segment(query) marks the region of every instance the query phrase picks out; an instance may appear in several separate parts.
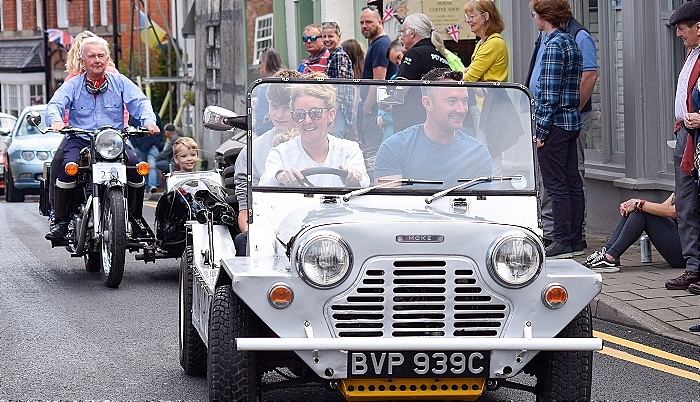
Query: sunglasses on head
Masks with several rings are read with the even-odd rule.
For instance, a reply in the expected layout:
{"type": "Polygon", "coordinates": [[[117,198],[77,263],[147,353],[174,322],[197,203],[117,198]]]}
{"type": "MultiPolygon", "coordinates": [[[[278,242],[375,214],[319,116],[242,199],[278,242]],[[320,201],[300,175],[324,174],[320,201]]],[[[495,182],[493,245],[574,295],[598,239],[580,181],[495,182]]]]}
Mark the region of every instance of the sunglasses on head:
{"type": "Polygon", "coordinates": [[[302,36],[302,41],[305,43],[309,41],[315,42],[319,37],[320,36],[314,35],[310,36],[302,36]]]}
{"type": "Polygon", "coordinates": [[[364,10],[368,9],[372,10],[376,10],[379,8],[375,5],[369,5],[362,7],[361,11],[362,10],[364,10]]]}
{"type": "Polygon", "coordinates": [[[324,110],[331,109],[329,108],[321,108],[315,107],[308,110],[299,109],[291,111],[290,113],[294,121],[298,123],[302,123],[305,120],[307,113],[312,120],[319,120],[322,118],[324,110]]]}
{"type": "Polygon", "coordinates": [[[322,27],[338,27],[338,23],[334,21],[331,21],[327,22],[322,22],[322,27]]]}

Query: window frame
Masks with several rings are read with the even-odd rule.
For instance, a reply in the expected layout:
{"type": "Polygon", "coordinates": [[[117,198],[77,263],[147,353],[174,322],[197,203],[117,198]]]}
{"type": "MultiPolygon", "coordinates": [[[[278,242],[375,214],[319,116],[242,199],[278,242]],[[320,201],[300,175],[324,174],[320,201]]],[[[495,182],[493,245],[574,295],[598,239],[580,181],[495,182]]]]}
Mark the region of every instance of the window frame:
{"type": "Polygon", "coordinates": [[[272,47],[274,44],[273,40],[274,34],[274,25],[273,12],[268,14],[262,15],[255,18],[254,46],[253,59],[253,65],[259,65],[259,55],[265,48],[272,47]],[[263,36],[261,34],[269,29],[269,35],[263,36]],[[266,23],[268,25],[261,26],[266,23]]]}

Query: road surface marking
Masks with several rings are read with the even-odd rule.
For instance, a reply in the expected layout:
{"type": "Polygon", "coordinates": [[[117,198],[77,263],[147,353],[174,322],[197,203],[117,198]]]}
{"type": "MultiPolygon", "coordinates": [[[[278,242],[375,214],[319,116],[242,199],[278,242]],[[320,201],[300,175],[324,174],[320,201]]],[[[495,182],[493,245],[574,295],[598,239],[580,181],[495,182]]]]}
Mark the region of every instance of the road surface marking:
{"type": "Polygon", "coordinates": [[[599,351],[599,353],[641,365],[667,373],[692,380],[700,383],[700,375],[687,371],[646,359],[621,351],[607,347],[603,347],[603,351],[599,351]]]}
{"type": "Polygon", "coordinates": [[[661,358],[672,361],[692,367],[700,369],[700,361],[687,358],[680,356],[635,342],[597,331],[593,331],[593,335],[606,341],[612,343],[632,349],[661,358]]]}

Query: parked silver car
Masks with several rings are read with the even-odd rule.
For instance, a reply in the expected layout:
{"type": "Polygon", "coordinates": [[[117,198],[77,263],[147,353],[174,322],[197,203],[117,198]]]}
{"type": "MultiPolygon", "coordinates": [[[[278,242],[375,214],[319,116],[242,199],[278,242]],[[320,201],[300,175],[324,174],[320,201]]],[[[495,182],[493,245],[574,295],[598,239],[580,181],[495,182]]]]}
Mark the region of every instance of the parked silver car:
{"type": "MultiPolygon", "coordinates": [[[[246,188],[248,201],[247,257],[236,257],[233,238],[206,220],[188,222],[187,247],[181,264],[180,313],[180,361],[187,374],[208,374],[209,400],[252,401],[269,389],[320,383],[352,400],[474,400],[484,393],[502,386],[530,390],[541,400],[591,400],[592,351],[602,349],[602,340],[593,337],[589,303],[602,289],[602,277],[572,260],[545,260],[541,234],[531,93],[523,86],[502,83],[345,81],[339,80],[303,81],[265,79],[267,94],[286,92],[291,102],[271,105],[271,120],[292,133],[273,132],[254,138],[254,127],[248,127],[246,188]],[[329,135],[337,112],[338,94],[355,94],[375,89],[381,111],[394,114],[393,119],[415,117],[399,114],[406,109],[424,122],[397,133],[391,131],[378,149],[366,132],[363,144],[329,135]],[[516,383],[512,378],[522,372],[536,376],[536,386],[516,383]],[[473,96],[485,99],[482,107],[473,106],[473,96]]],[[[240,125],[240,118],[222,108],[207,108],[204,125],[215,130],[240,125]]]]}
{"type": "MultiPolygon", "coordinates": [[[[35,127],[28,124],[26,120],[26,115],[31,112],[36,112],[43,116],[46,112],[46,105],[32,105],[24,108],[13,128],[7,141],[3,152],[4,156],[5,176],[4,174],[5,198],[6,202],[23,202],[26,194],[38,194],[40,184],[39,180],[42,176],[44,163],[51,161],[64,135],[51,132],[43,134],[35,127]]],[[[45,128],[42,122],[41,129],[45,128]]]]}

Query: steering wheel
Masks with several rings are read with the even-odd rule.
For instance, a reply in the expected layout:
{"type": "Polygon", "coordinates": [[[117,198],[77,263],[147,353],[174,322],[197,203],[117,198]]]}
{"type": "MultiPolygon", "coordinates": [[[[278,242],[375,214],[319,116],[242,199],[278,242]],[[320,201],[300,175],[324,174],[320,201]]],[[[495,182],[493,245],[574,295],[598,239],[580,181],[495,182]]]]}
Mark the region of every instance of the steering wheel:
{"type": "Polygon", "coordinates": [[[314,168],[309,168],[299,171],[303,176],[299,183],[308,187],[315,187],[306,177],[314,175],[326,174],[335,175],[341,178],[341,180],[345,180],[347,178],[348,172],[345,170],[335,168],[323,167],[312,167],[314,168]]]}

